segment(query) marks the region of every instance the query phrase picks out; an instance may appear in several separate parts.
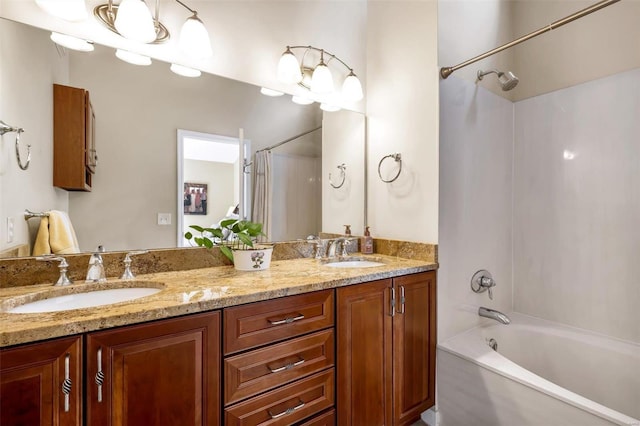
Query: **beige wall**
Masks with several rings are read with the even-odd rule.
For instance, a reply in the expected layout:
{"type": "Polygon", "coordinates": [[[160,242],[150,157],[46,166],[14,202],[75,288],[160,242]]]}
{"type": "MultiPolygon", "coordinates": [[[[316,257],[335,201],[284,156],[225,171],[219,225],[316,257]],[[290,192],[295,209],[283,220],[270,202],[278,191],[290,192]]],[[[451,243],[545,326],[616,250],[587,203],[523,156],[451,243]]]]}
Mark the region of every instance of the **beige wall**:
{"type": "Polygon", "coordinates": [[[365,177],[365,120],[363,115],[349,111],[324,113],[322,133],[323,149],[321,181],[322,185],[322,232],[342,234],[345,229],[344,225],[349,224],[354,235],[364,235],[364,209],[365,195],[364,191],[365,177]],[[344,163],[346,167],[344,181],[342,181],[340,171],[337,166],[344,163]],[[343,185],[339,188],[334,188],[330,185],[329,174],[331,174],[331,182],[336,186],[343,185]]]}
{"type": "Polygon", "coordinates": [[[369,3],[368,15],[367,62],[367,81],[368,193],[368,224],[374,237],[380,237],[434,243],[438,242],[438,79],[437,56],[437,3],[433,1],[377,1],[369,3]],[[402,154],[402,172],[398,180],[391,184],[383,183],[378,176],[378,163],[383,156],[397,152],[402,154]]]}
{"type": "MultiPolygon", "coordinates": [[[[23,162],[26,161],[26,145],[31,145],[32,158],[28,171],[19,170],[15,153],[15,133],[8,133],[0,137],[0,250],[29,243],[28,224],[24,219],[23,210],[44,211],[53,209],[68,210],[68,192],[52,187],[53,121],[53,94],[52,83],[56,81],[65,82],[68,77],[67,58],[58,54],[51,42],[42,37],[41,31],[5,20],[0,20],[0,119],[10,125],[25,128],[21,141],[23,162]],[[7,240],[7,220],[10,216],[14,222],[14,240],[10,244],[7,240]]],[[[30,219],[31,227],[37,227],[39,219],[30,219]]]]}
{"type": "MultiPolygon", "coordinates": [[[[635,68],[640,67],[640,1],[631,0],[619,2],[583,18],[524,43],[514,49],[514,61],[513,68],[521,80],[518,90],[514,90],[515,100],[520,100],[635,68]]],[[[522,33],[529,32],[595,3],[595,1],[573,0],[575,1],[540,1],[514,2],[514,26],[522,33]]]]}
{"type": "MultiPolygon", "coordinates": [[[[464,1],[454,0],[440,0],[438,4],[438,62],[440,67],[453,66],[512,40],[515,33],[513,26],[512,19],[514,5],[519,2],[500,0],[468,0],[464,1]]],[[[513,50],[507,50],[454,72],[455,76],[475,83],[478,70],[503,69],[511,69],[513,65],[513,50]]],[[[508,92],[502,92],[494,76],[489,76],[480,83],[482,87],[507,98],[513,96],[514,91],[508,92]]]]}
{"type": "Polygon", "coordinates": [[[184,164],[183,173],[185,182],[204,184],[208,184],[207,197],[207,215],[184,215],[184,230],[187,231],[190,225],[197,225],[205,227],[210,227],[226,216],[226,213],[230,206],[234,206],[236,195],[233,183],[237,177],[234,164],[195,160],[184,160],[184,164]]]}

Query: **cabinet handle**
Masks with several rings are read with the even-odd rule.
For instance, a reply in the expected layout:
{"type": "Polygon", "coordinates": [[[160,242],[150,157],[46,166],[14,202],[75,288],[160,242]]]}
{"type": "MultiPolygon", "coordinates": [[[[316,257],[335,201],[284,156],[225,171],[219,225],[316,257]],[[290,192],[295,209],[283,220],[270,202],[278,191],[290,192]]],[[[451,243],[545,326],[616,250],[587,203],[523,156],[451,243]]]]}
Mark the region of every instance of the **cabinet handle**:
{"type": "Polygon", "coordinates": [[[269,415],[271,416],[271,419],[276,419],[285,415],[291,414],[305,406],[305,403],[299,399],[298,398],[299,404],[294,407],[286,409],[286,410],[282,412],[277,414],[273,414],[270,409],[268,411],[269,415]]]}
{"type": "Polygon", "coordinates": [[[390,287],[390,316],[393,317],[395,316],[395,308],[396,304],[395,297],[395,289],[392,287],[390,287]]]}
{"type": "Polygon", "coordinates": [[[274,320],[268,319],[268,321],[271,325],[275,325],[288,324],[305,318],[303,314],[296,313],[295,316],[291,317],[287,317],[283,319],[279,320],[274,320]]]}
{"type": "Polygon", "coordinates": [[[62,384],[62,391],[64,395],[64,411],[69,413],[70,407],[70,399],[69,395],[72,389],[72,381],[70,377],[70,358],[71,356],[68,352],[65,357],[64,363],[65,371],[64,373],[65,377],[62,384]]]}
{"type": "Polygon", "coordinates": [[[405,312],[405,287],[401,285],[400,288],[400,299],[399,303],[400,305],[400,309],[399,313],[402,314],[406,313],[405,312]]]}
{"type": "Polygon", "coordinates": [[[292,369],[296,366],[303,364],[305,361],[305,359],[298,355],[299,360],[293,363],[290,363],[280,367],[273,369],[269,367],[268,367],[271,372],[271,373],[275,373],[283,371],[292,369]]]}
{"type": "Polygon", "coordinates": [[[97,353],[97,366],[98,370],[95,377],[95,382],[97,385],[97,401],[102,403],[103,398],[102,391],[102,387],[104,380],[104,374],[102,368],[102,348],[98,348],[97,353]]]}

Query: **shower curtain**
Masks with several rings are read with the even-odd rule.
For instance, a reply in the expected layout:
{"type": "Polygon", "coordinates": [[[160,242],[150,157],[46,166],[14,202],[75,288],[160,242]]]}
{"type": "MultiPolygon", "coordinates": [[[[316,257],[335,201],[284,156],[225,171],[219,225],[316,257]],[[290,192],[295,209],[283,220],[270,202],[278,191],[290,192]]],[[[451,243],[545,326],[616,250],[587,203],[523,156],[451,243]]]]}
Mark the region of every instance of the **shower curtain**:
{"type": "Polygon", "coordinates": [[[267,237],[262,237],[261,241],[269,241],[271,236],[272,212],[272,155],[271,151],[259,151],[255,153],[254,166],[254,186],[252,222],[263,223],[263,231],[267,237]]]}

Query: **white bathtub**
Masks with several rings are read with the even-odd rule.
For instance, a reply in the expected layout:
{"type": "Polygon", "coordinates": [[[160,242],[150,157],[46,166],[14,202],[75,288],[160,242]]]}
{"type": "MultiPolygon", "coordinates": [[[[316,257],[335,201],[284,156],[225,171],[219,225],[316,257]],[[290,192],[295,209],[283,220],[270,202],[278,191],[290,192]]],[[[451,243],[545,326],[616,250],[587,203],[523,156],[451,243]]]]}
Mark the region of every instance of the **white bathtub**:
{"type": "Polygon", "coordinates": [[[640,345],[627,342],[511,312],[511,324],[507,326],[493,322],[453,337],[439,345],[437,355],[438,411],[441,426],[528,426],[640,425],[640,345]],[[498,342],[497,352],[491,349],[486,341],[492,338],[498,342]]]}

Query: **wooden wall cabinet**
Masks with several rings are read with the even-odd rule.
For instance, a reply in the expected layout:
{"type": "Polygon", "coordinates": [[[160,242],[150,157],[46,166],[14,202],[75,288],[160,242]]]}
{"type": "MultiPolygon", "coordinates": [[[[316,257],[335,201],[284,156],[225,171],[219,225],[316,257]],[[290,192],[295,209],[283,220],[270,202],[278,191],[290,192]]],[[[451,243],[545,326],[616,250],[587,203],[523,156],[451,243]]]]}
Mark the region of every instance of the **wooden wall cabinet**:
{"type": "Polygon", "coordinates": [[[0,350],[0,425],[61,426],[72,426],[81,425],[82,413],[82,346],[81,337],[77,336],[0,350]]]}
{"type": "Polygon", "coordinates": [[[53,185],[63,189],[77,191],[90,191],[92,187],[92,177],[95,172],[97,157],[95,145],[95,116],[88,92],[84,89],[54,84],[54,111],[53,115],[54,127],[54,142],[53,185]]]}
{"type": "Polygon", "coordinates": [[[337,422],[340,426],[397,425],[408,425],[419,419],[421,413],[435,404],[436,299],[436,279],[434,271],[345,287],[337,289],[337,422]]]}

